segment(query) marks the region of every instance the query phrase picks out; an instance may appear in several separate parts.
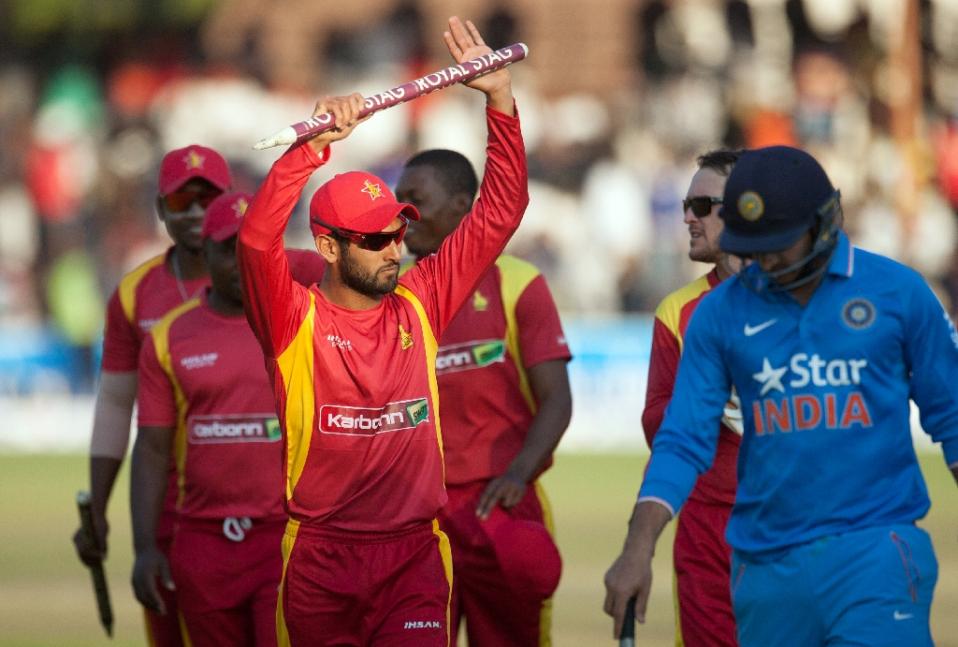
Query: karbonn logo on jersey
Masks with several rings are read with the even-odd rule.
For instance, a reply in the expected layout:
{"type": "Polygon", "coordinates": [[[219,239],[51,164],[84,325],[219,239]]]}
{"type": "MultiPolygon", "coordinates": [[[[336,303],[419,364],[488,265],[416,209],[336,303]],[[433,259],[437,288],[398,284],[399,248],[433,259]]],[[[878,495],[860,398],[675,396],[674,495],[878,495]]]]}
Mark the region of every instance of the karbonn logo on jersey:
{"type": "Polygon", "coordinates": [[[320,433],[348,435],[373,436],[379,434],[413,428],[429,419],[429,406],[426,398],[390,403],[380,408],[353,407],[341,405],[323,405],[320,410],[320,433]]]}
{"type": "Polygon", "coordinates": [[[816,354],[797,353],[793,355],[786,366],[776,367],[765,357],[760,372],[753,374],[753,378],[761,384],[759,399],[751,402],[756,434],[760,436],[780,432],[804,431],[822,426],[829,429],[849,429],[856,426],[864,428],[872,427],[872,417],[862,392],[857,389],[837,388],[859,386],[869,363],[864,359],[835,359],[827,360],[816,354]],[[786,386],[795,390],[811,386],[816,388],[817,392],[787,395],[786,386]],[[783,397],[776,397],[775,392],[781,393],[783,397]]]}
{"type": "Polygon", "coordinates": [[[278,420],[269,414],[230,417],[218,416],[196,416],[191,418],[189,422],[189,433],[188,437],[191,444],[215,444],[245,442],[275,442],[281,438],[281,432],[278,420]]]}
{"type": "Polygon", "coordinates": [[[483,340],[443,347],[438,350],[436,364],[438,374],[448,373],[484,367],[494,363],[504,361],[505,351],[505,343],[501,340],[483,340]]]}

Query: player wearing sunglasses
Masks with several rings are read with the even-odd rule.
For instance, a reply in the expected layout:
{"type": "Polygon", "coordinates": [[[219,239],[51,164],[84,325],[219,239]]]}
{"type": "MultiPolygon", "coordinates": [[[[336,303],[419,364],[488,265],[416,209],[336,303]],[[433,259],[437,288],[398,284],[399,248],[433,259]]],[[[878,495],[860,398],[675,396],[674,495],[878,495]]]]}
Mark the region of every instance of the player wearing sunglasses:
{"type": "MultiPolygon", "coordinates": [[[[165,252],[146,261],[123,277],[110,299],[107,307],[102,366],[95,408],[90,453],[90,487],[96,536],[91,538],[78,530],[73,537],[80,559],[89,563],[106,558],[108,528],[106,507],[129,444],[131,418],[138,385],[138,358],[144,341],[152,326],[171,310],[198,295],[211,283],[202,255],[202,226],[206,207],[232,185],[227,161],[216,150],[195,144],[169,151],[162,159],[159,170],[156,212],[174,243],[165,252]]],[[[182,644],[174,591],[160,588],[166,614],[146,611],[147,629],[152,644],[161,647],[182,644]]],[[[177,490],[175,465],[170,464],[167,494],[156,532],[157,546],[166,555],[172,540],[177,490]]],[[[296,279],[310,285],[321,278],[323,266],[316,263],[315,254],[289,249],[289,257],[296,279]]]]}
{"type": "MultiPolygon", "coordinates": [[[[712,467],[700,477],[679,518],[673,551],[678,636],[675,643],[696,647],[703,645],[736,646],[736,629],[729,591],[730,550],[724,538],[725,530],[735,499],[736,463],[741,436],[741,416],[734,397],[728,405],[720,427],[718,448],[712,467]]],[[[686,329],[693,313],[702,298],[739,268],[739,261],[721,251],[719,241],[724,226],[718,214],[726,181],[741,152],[721,149],[708,152],[698,158],[698,169],[691,179],[687,197],[683,200],[684,220],[689,232],[689,259],[713,265],[709,272],[667,296],[656,309],[645,406],[642,419],[645,436],[650,447],[661,423],[672,394],[686,329]]]]}
{"type": "Polygon", "coordinates": [[[853,247],[841,228],[842,214],[838,193],[818,161],[802,150],[782,145],[742,152],[723,191],[721,250],[754,257],[754,262],[712,290],[697,307],[687,329],[671,402],[659,429],[622,552],[607,575],[606,609],[620,626],[628,599],[634,595],[637,618],[645,616],[655,543],[669,519],[682,509],[698,478],[710,465],[720,438],[717,427],[732,386],[740,396],[744,432],[738,464],[736,499],[725,533],[732,550],[730,586],[739,643],[745,647],[827,645],[932,646],[928,620],[939,569],[929,535],[916,525],[931,505],[913,445],[909,400],[917,404],[922,428],[940,445],[954,477],[958,481],[958,331],[921,274],[888,258],[853,247]]]}
{"type": "MultiPolygon", "coordinates": [[[[95,408],[90,453],[90,485],[96,537],[90,538],[79,530],[73,537],[80,559],[87,563],[105,559],[109,525],[106,519],[106,506],[128,446],[130,425],[138,384],[137,367],[140,348],[152,325],[170,310],[197,295],[209,282],[202,256],[201,227],[206,205],[230,186],[231,178],[227,162],[214,150],[203,146],[193,145],[169,151],[162,159],[159,172],[156,210],[174,244],[165,252],[147,261],[123,277],[108,303],[101,372],[95,408]]],[[[174,592],[163,589],[163,600],[168,613],[164,615],[148,611],[146,615],[148,633],[152,644],[162,647],[182,646],[174,592]]],[[[170,465],[170,482],[162,516],[156,530],[156,541],[161,551],[167,554],[172,538],[175,501],[175,473],[170,465]]]]}
{"type": "MultiPolygon", "coordinates": [[[[332,111],[338,128],[293,147],[276,161],[252,203],[241,230],[238,249],[248,317],[272,372],[277,407],[284,430],[285,503],[290,518],[283,544],[284,574],[277,614],[280,645],[374,644],[432,646],[449,645],[449,607],[452,567],[449,545],[435,518],[446,499],[436,376],[437,340],[482,275],[491,266],[518,225],[528,200],[525,153],[511,89],[510,72],[505,68],[471,81],[468,86],[486,94],[487,162],[477,205],[436,253],[399,278],[400,242],[407,222],[420,219],[415,205],[398,202],[381,178],[362,172],[341,173],[322,185],[309,202],[310,225],[317,249],[329,266],[321,284],[307,290],[292,283],[282,252],[282,234],[303,188],[313,172],[330,158],[330,144],[348,136],[356,125],[364,100],[357,94],[320,100],[314,114],[332,111]]],[[[444,38],[453,58],[459,63],[490,51],[473,25],[452,18],[444,38]]]]}

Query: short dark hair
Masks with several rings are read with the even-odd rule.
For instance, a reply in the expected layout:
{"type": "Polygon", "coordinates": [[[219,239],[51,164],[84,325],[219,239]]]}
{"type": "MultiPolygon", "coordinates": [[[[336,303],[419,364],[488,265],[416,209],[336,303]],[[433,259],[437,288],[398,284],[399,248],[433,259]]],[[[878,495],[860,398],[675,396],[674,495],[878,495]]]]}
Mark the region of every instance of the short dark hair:
{"type": "Polygon", "coordinates": [[[447,187],[450,194],[465,193],[474,201],[478,188],[478,180],[474,168],[468,159],[460,153],[446,149],[429,149],[416,154],[406,162],[406,168],[417,166],[428,166],[432,168],[440,175],[443,185],[447,187]]]}
{"type": "Polygon", "coordinates": [[[697,159],[697,164],[700,169],[707,168],[719,174],[727,177],[743,152],[743,149],[720,149],[722,148],[709,151],[701,155],[697,159]]]}

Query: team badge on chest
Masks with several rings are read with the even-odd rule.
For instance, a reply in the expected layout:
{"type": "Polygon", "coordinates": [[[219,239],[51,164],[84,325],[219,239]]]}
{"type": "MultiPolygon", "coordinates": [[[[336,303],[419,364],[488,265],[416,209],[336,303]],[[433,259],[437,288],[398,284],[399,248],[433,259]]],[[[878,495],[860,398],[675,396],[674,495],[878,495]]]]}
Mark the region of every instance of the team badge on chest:
{"type": "Polygon", "coordinates": [[[413,346],[413,342],[414,343],[412,334],[403,328],[402,324],[399,324],[399,333],[401,349],[406,350],[413,346]]]}
{"type": "Polygon", "coordinates": [[[842,309],[842,322],[849,328],[857,331],[869,328],[874,322],[876,314],[876,308],[870,301],[864,298],[856,297],[846,302],[842,309]]]}

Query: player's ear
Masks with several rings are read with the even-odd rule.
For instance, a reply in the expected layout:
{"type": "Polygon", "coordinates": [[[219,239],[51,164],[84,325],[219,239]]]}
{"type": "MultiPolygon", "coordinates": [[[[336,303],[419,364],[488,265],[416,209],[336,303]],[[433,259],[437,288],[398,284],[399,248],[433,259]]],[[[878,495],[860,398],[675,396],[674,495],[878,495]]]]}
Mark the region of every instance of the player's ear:
{"type": "Polygon", "coordinates": [[[161,196],[157,195],[156,200],[155,207],[157,216],[162,222],[166,222],[166,213],[164,204],[161,196]]]}
{"type": "Polygon", "coordinates": [[[336,263],[340,256],[340,247],[338,242],[330,236],[326,235],[320,235],[315,237],[314,242],[317,251],[327,262],[332,264],[336,263]]]}
{"type": "Polygon", "coordinates": [[[467,193],[463,192],[459,192],[452,197],[450,203],[453,212],[460,215],[460,218],[466,214],[472,207],[473,202],[471,196],[467,193]]]}

